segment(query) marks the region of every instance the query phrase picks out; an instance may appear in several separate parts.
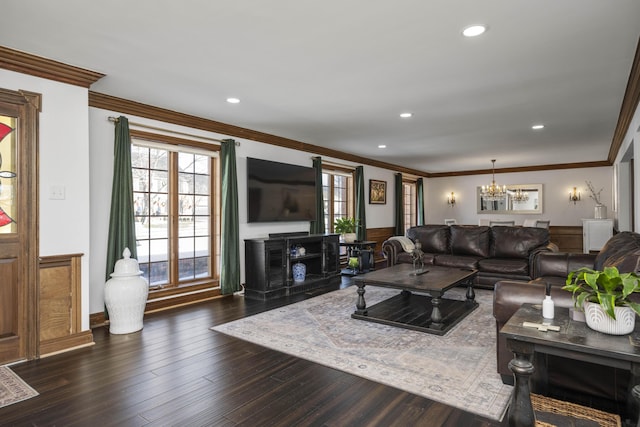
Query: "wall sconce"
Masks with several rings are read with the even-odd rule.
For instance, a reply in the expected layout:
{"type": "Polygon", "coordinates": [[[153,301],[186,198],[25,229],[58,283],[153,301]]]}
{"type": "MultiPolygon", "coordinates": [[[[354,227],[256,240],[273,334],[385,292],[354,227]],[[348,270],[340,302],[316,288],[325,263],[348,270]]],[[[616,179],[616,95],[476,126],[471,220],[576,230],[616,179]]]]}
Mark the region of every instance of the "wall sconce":
{"type": "Polygon", "coordinates": [[[573,187],[573,190],[569,192],[569,201],[572,201],[574,204],[575,205],[577,201],[580,201],[581,199],[580,192],[577,191],[577,187],[573,187]]]}
{"type": "Polygon", "coordinates": [[[447,198],[447,203],[452,207],[456,204],[455,196],[454,192],[451,192],[449,196],[447,198]]]}

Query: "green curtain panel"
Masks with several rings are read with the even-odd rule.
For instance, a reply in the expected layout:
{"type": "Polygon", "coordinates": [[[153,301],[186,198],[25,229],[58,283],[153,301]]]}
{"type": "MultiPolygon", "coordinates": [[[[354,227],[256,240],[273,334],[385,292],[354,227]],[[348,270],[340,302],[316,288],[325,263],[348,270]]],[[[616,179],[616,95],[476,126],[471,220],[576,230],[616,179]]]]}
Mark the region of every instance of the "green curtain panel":
{"type": "Polygon", "coordinates": [[[131,154],[131,142],[128,119],[121,115],[117,120],[115,126],[114,155],[114,164],[112,186],[106,269],[106,280],[110,279],[110,275],[113,271],[116,261],[122,258],[123,250],[128,247],[131,253],[131,258],[137,259],[133,197],[133,188],[131,154]]]}
{"type": "Polygon", "coordinates": [[[240,255],[238,201],[235,140],[224,140],[221,145],[221,170],[222,174],[221,185],[222,189],[221,200],[221,264],[220,279],[221,293],[225,295],[233,293],[240,290],[240,255]]]}
{"type": "Polygon", "coordinates": [[[324,206],[322,182],[322,164],[321,157],[313,157],[313,166],[315,170],[316,182],[316,204],[315,208],[316,216],[316,220],[310,222],[310,234],[325,234],[324,210],[324,206]]]}
{"type": "Polygon", "coordinates": [[[402,183],[402,174],[398,172],[395,176],[395,196],[395,235],[401,236],[405,236],[404,221],[403,190],[402,183]]]}
{"type": "Polygon", "coordinates": [[[365,194],[364,171],[364,166],[358,166],[355,170],[355,181],[356,187],[355,189],[356,193],[355,218],[357,222],[356,235],[357,240],[366,240],[366,233],[365,194]]]}
{"type": "Polygon", "coordinates": [[[416,183],[417,191],[417,225],[425,225],[424,210],[424,187],[423,178],[418,178],[416,183]]]}

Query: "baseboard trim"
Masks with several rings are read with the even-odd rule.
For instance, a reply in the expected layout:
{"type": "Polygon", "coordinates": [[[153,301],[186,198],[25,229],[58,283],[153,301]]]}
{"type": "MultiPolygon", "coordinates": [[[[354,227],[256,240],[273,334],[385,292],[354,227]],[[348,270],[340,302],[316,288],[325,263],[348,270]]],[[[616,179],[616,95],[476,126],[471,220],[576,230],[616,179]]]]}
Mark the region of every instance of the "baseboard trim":
{"type": "MultiPolygon", "coordinates": [[[[148,300],[145,309],[145,314],[148,314],[171,309],[221,298],[226,297],[226,295],[222,295],[219,288],[208,288],[210,289],[200,290],[188,293],[168,296],[160,298],[148,300]]],[[[104,312],[90,313],[90,326],[92,329],[109,325],[109,321],[105,316],[104,312]]]]}
{"type": "Polygon", "coordinates": [[[94,345],[93,335],[91,330],[87,330],[71,335],[59,338],[56,338],[40,342],[40,358],[45,357],[80,348],[94,345]]]}

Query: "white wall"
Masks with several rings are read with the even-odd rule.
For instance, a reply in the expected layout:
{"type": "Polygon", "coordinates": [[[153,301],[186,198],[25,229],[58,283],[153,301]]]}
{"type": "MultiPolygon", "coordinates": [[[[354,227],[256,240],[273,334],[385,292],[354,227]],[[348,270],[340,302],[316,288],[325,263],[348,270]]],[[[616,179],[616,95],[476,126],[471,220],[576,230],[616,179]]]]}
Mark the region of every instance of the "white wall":
{"type": "MultiPolygon", "coordinates": [[[[108,121],[108,116],[119,117],[121,113],[89,107],[91,191],[91,232],[90,297],[90,313],[102,312],[104,304],[104,285],[106,277],[106,258],[113,162],[114,124],[108,121]]],[[[247,223],[246,162],[247,156],[311,167],[314,154],[243,139],[233,138],[241,144],[236,149],[239,205],[241,280],[244,281],[244,239],[267,236],[271,233],[282,232],[309,231],[309,222],[273,223],[247,223]]],[[[367,205],[366,218],[368,228],[393,226],[393,197],[393,172],[384,169],[365,166],[365,188],[368,204],[368,179],[387,180],[387,203],[383,205],[367,205]]],[[[125,115],[129,120],[131,129],[136,127],[130,123],[137,123],[210,138],[225,139],[229,136],[179,126],[130,115],[125,115]]],[[[357,166],[357,164],[323,156],[324,161],[332,161],[348,166],[357,166]]]]}
{"type": "Polygon", "coordinates": [[[426,223],[443,223],[445,218],[455,218],[459,224],[478,224],[480,218],[502,219],[515,220],[516,225],[521,225],[525,219],[550,219],[551,225],[582,226],[581,218],[594,218],[595,202],[590,198],[585,181],[590,180],[597,191],[602,187],[601,200],[608,208],[608,217],[614,218],[613,205],[612,167],[598,167],[594,168],[567,169],[535,172],[501,173],[496,175],[496,183],[500,185],[531,184],[543,184],[543,214],[478,214],[476,192],[478,186],[491,184],[492,174],[454,177],[432,178],[427,180],[425,202],[426,223]],[[581,200],[575,204],[569,201],[569,192],[575,185],[581,193],[581,200]],[[447,197],[453,191],[457,200],[453,208],[447,204],[447,197]]]}
{"type": "Polygon", "coordinates": [[[25,90],[42,94],[42,110],[39,123],[39,219],[40,223],[39,236],[39,251],[41,256],[82,253],[81,273],[82,281],[81,289],[82,305],[82,330],[89,330],[89,265],[91,257],[89,239],[90,226],[89,171],[88,89],[0,69],[0,80],[2,88],[12,90],[25,90]],[[63,186],[65,191],[65,200],[53,200],[49,198],[50,186],[63,186]]]}
{"type": "Polygon", "coordinates": [[[635,158],[635,153],[640,153],[640,106],[638,106],[630,123],[615,161],[615,166],[617,173],[616,179],[618,184],[618,203],[620,206],[620,221],[622,230],[640,231],[640,174],[637,167],[632,171],[629,161],[635,158]],[[632,188],[635,188],[635,197],[631,197],[632,188]],[[632,212],[635,212],[635,217],[631,218],[632,212]],[[632,220],[634,226],[632,230],[632,220]]]}

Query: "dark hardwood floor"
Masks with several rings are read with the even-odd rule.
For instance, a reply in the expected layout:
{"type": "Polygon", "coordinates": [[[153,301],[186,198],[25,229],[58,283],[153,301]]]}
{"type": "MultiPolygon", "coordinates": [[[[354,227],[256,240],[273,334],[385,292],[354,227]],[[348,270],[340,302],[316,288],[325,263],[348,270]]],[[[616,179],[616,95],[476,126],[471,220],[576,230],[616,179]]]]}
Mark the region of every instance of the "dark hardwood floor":
{"type": "Polygon", "coordinates": [[[110,335],[106,327],[94,329],[95,346],[16,365],[10,367],[41,394],[37,397],[0,409],[0,425],[31,426],[466,426],[507,426],[506,421],[500,423],[393,388],[211,331],[209,327],[307,298],[311,295],[300,296],[276,302],[252,301],[236,296],[144,316],[144,329],[138,333],[123,335],[110,335]]]}

